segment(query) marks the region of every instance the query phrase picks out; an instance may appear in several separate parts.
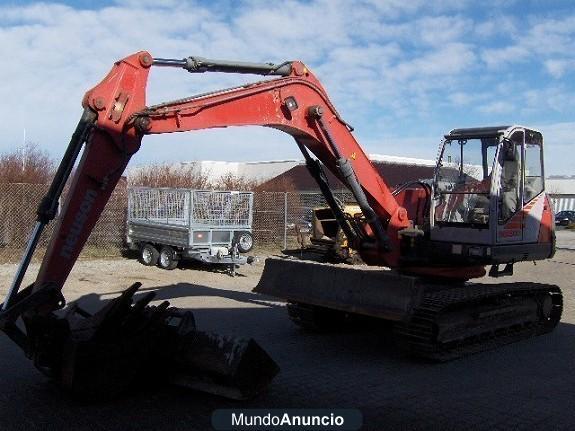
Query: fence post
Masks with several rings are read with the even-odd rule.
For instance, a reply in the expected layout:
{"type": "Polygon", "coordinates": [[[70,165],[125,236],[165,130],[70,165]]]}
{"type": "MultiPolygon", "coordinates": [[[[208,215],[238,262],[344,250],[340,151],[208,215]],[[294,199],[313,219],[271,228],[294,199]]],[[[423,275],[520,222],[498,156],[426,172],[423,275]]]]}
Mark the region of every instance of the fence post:
{"type": "Polygon", "coordinates": [[[283,249],[286,250],[287,248],[287,234],[288,208],[288,192],[284,192],[284,245],[283,249]]]}

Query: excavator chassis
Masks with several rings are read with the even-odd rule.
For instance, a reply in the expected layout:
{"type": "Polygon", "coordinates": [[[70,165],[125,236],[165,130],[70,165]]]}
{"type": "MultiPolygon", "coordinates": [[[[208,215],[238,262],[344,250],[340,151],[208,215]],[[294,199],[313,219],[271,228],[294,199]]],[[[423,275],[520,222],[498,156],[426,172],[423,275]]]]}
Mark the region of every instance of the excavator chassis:
{"type": "MultiPolygon", "coordinates": [[[[278,370],[272,359],[251,340],[236,340],[196,331],[192,313],[170,308],[168,303],[150,305],[154,293],[136,297],[138,283],[93,315],[75,305],[64,309],[65,301],[61,291],[81,251],[133,154],[137,152],[145,135],[181,132],[232,126],[263,126],[282,131],[293,136],[345,236],[355,249],[366,251],[365,263],[399,268],[407,262],[423,262],[427,275],[471,278],[483,269],[482,264],[546,258],[539,253],[525,255],[518,242],[511,255],[494,261],[489,246],[470,251],[467,267],[438,267],[428,263],[434,253],[419,244],[432,197],[422,182],[424,193],[394,193],[350,132],[354,129],[340,117],[320,82],[301,61],[293,61],[275,65],[222,61],[190,56],[183,60],[154,58],[144,50],[119,60],[101,82],[85,94],[82,104],[84,111],[47,193],[37,209],[37,221],[0,312],[0,328],[33,359],[36,366],[74,393],[103,397],[121,391],[143,380],[168,381],[242,399],[256,394],[269,383],[278,370]],[[146,86],[151,66],[178,67],[193,73],[215,72],[252,73],[277,78],[148,106],[146,104],[146,86]],[[58,215],[59,201],[73,170],[73,177],[34,285],[20,291],[21,284],[44,228],[58,215]],[[323,167],[332,172],[351,190],[364,216],[359,221],[345,216],[330,189],[323,167]],[[477,262],[471,252],[484,254],[487,262],[477,262]]],[[[408,349],[420,355],[441,360],[480,350],[485,346],[512,341],[552,330],[561,317],[562,296],[557,286],[529,283],[490,286],[444,284],[380,269],[355,269],[270,259],[256,291],[289,300],[292,318],[302,324],[336,321],[339,315],[369,316],[393,322],[408,349]]],[[[445,139],[456,139],[461,145],[479,135],[496,139],[498,161],[517,162],[517,145],[507,136],[516,130],[522,134],[522,152],[526,143],[543,145],[540,133],[516,126],[454,130],[445,139]]],[[[517,225],[524,225],[526,233],[538,233],[542,243],[536,249],[553,250],[552,208],[545,197],[523,206],[519,216],[539,202],[541,229],[513,217],[503,230],[515,235],[517,225]]],[[[494,183],[501,162],[492,169],[494,183]]],[[[485,181],[488,169],[486,158],[483,164],[485,181]]]]}
{"type": "Polygon", "coordinates": [[[491,284],[431,281],[386,269],[371,267],[353,267],[270,257],[266,260],[264,272],[255,292],[287,300],[289,317],[303,328],[326,330],[338,328],[355,316],[366,316],[393,322],[397,344],[411,354],[437,361],[446,361],[553,331],[560,319],[562,311],[562,295],[559,286],[527,282],[491,284]]]}

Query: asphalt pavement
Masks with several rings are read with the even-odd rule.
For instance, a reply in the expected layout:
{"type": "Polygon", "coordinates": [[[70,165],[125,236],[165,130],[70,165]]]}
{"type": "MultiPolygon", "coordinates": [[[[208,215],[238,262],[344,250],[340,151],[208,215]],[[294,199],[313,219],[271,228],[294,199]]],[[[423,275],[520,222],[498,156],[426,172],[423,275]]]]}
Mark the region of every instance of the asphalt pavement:
{"type": "Polygon", "coordinates": [[[575,229],[569,229],[558,227],[556,230],[556,244],[558,249],[564,249],[575,250],[575,229]]]}
{"type": "MultiPolygon", "coordinates": [[[[559,251],[551,261],[518,264],[512,280],[542,281],[560,285],[565,295],[565,308],[562,321],[553,333],[454,361],[440,364],[413,359],[400,352],[384,333],[369,330],[338,334],[309,334],[298,329],[287,319],[285,307],[253,293],[247,288],[234,288],[233,280],[222,274],[207,274],[201,285],[183,281],[195,279],[193,270],[154,272],[133,264],[146,277],[153,272],[163,279],[152,286],[159,289],[160,299],[168,299],[178,306],[194,309],[199,327],[224,334],[254,337],[280,365],[281,371],[268,390],[254,400],[239,403],[179,388],[144,388],[115,400],[93,403],[74,401],[35,369],[28,359],[4,335],[0,335],[0,431],[67,430],[162,430],[177,431],[210,430],[210,414],[217,408],[293,408],[297,407],[358,408],[364,414],[364,430],[433,430],[438,429],[491,430],[572,430],[575,425],[575,252],[559,251]]],[[[241,279],[242,286],[255,285],[249,275],[241,279]]],[[[86,291],[84,299],[99,299],[86,291]]],[[[114,262],[106,264],[112,274],[114,262]]]]}

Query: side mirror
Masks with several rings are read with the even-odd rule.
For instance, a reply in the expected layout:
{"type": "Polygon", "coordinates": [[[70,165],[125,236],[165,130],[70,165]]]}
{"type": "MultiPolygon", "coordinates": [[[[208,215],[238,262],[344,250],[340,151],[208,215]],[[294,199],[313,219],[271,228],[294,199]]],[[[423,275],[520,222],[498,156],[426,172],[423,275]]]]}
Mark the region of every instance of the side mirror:
{"type": "Polygon", "coordinates": [[[517,161],[517,144],[512,141],[506,138],[503,141],[502,151],[503,150],[504,161],[517,161]]]}

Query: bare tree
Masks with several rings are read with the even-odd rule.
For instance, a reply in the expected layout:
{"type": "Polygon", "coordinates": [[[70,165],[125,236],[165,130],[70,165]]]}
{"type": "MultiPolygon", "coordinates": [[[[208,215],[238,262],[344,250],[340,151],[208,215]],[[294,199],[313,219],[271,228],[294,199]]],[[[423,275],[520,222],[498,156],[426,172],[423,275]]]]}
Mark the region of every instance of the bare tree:
{"type": "Polygon", "coordinates": [[[180,167],[165,163],[165,164],[152,165],[132,170],[128,175],[128,186],[156,187],[175,187],[197,189],[234,190],[244,191],[271,192],[289,192],[296,191],[296,187],[291,179],[280,176],[273,181],[264,183],[260,181],[243,176],[234,174],[230,172],[221,176],[217,180],[210,181],[209,177],[209,173],[203,173],[192,165],[180,167]]]}
{"type": "Polygon", "coordinates": [[[51,181],[55,171],[55,164],[52,158],[44,151],[38,148],[36,144],[32,143],[28,143],[22,148],[13,150],[0,155],[0,183],[22,183],[45,184],[51,181]]]}
{"type": "Polygon", "coordinates": [[[232,173],[227,173],[211,184],[213,189],[222,190],[254,191],[260,183],[256,180],[247,178],[248,177],[236,175],[232,173]]]}
{"type": "Polygon", "coordinates": [[[192,188],[195,189],[205,189],[209,188],[208,176],[199,172],[192,166],[178,167],[165,163],[166,164],[155,165],[144,167],[133,171],[128,177],[129,186],[160,187],[192,188]]]}

